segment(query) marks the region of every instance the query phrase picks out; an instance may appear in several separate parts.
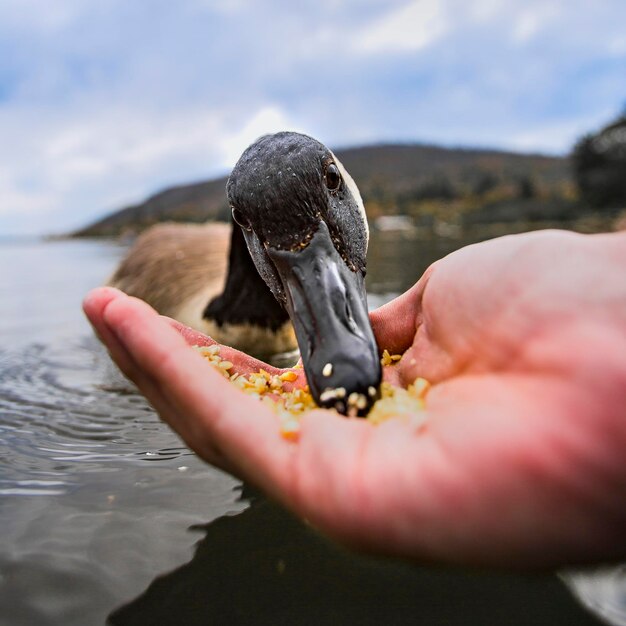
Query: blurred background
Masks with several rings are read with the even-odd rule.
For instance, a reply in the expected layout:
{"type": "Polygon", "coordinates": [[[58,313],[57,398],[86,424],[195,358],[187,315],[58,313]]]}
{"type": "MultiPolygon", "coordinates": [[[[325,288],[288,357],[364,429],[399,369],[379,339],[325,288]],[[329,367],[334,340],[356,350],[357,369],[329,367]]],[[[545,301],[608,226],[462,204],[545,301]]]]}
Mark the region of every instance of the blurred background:
{"type": "MultiPolygon", "coordinates": [[[[361,187],[371,216],[406,214],[446,235],[465,225],[488,222],[563,220],[594,216],[624,206],[626,75],[626,7],[621,0],[474,0],[382,0],[291,2],[184,0],[178,3],[60,0],[51,5],[40,0],[4,0],[0,4],[0,228],[2,235],[62,234],[79,230],[115,210],[141,203],[157,191],[225,176],[247,144],[263,133],[287,129],[309,133],[341,153],[361,187]]],[[[225,216],[222,182],[216,187],[193,187],[151,203],[151,209],[89,234],[113,234],[159,218],[199,220],[225,216]]]]}
{"type": "Polygon", "coordinates": [[[379,306],[413,284],[430,262],[465,244],[507,233],[550,227],[592,232],[626,229],[626,3],[622,0],[380,0],[252,1],[0,0],[0,541],[0,625],[171,624],[279,624],[568,625],[626,624],[626,567],[591,571],[530,574],[450,570],[357,556],[331,544],[263,496],[198,460],[113,367],[82,316],[79,303],[88,289],[104,283],[138,232],[161,220],[197,221],[230,219],[224,191],[227,174],[245,147],[263,133],[294,129],[316,137],[335,151],[361,188],[371,225],[367,283],[371,307],[379,306]]]}

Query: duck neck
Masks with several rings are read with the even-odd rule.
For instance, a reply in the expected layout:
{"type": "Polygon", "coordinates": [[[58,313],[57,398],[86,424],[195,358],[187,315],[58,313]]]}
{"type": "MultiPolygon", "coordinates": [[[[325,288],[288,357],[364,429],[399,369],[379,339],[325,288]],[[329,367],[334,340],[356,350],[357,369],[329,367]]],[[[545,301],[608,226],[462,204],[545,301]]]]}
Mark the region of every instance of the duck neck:
{"type": "Polygon", "coordinates": [[[232,229],[228,271],[223,292],[208,303],[203,315],[204,319],[215,323],[220,327],[224,325],[252,325],[275,332],[289,320],[288,313],[278,302],[259,274],[249,253],[241,228],[234,224],[232,229]]]}

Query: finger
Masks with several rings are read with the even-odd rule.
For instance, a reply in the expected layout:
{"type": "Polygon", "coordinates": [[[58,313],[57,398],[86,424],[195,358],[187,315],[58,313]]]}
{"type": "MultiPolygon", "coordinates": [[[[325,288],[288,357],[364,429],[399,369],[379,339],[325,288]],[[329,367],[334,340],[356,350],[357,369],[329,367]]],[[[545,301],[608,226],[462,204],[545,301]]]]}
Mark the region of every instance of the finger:
{"type": "Polygon", "coordinates": [[[433,341],[426,323],[423,303],[426,290],[438,262],[429,267],[417,283],[405,293],[370,314],[370,318],[380,351],[387,349],[390,353],[402,355],[401,361],[383,369],[384,380],[392,384],[406,387],[415,381],[418,376],[433,382],[437,382],[446,378],[452,371],[449,354],[433,341]]]}
{"type": "Polygon", "coordinates": [[[93,290],[87,294],[83,302],[83,310],[100,341],[104,344],[112,358],[127,378],[135,381],[139,374],[134,361],[103,320],[103,313],[109,303],[123,295],[121,291],[110,287],[102,287],[93,290]]]}
{"type": "Polygon", "coordinates": [[[111,330],[103,319],[105,310],[112,301],[123,296],[122,292],[112,288],[104,287],[93,291],[85,298],[83,308],[97,335],[107,349],[111,357],[126,377],[140,387],[143,392],[151,395],[153,400],[157,400],[158,389],[154,386],[154,381],[139,367],[133,358],[111,330]]]}
{"type": "Polygon", "coordinates": [[[191,328],[167,316],[161,316],[161,318],[169,324],[173,328],[178,331],[180,335],[184,338],[188,345],[195,346],[209,346],[217,344],[217,342],[207,335],[201,332],[191,328]]]}
{"type": "MultiPolygon", "coordinates": [[[[119,290],[105,287],[94,290],[87,295],[83,304],[84,310],[96,333],[109,352],[110,356],[127,378],[133,382],[146,397],[151,405],[168,424],[174,422],[175,409],[164,395],[159,385],[139,367],[132,357],[103,320],[103,313],[110,302],[123,295],[119,290]]],[[[215,447],[208,447],[206,451],[207,460],[227,471],[233,471],[233,467],[215,447]]]]}
{"type": "Polygon", "coordinates": [[[188,345],[204,347],[219,345],[219,356],[223,359],[233,363],[232,373],[236,373],[247,376],[253,373],[257,373],[261,370],[268,372],[271,376],[280,375],[288,371],[293,371],[296,376],[295,380],[284,381],[283,386],[287,391],[295,387],[304,387],[307,383],[304,371],[301,367],[289,368],[278,368],[234,348],[219,344],[209,336],[168,317],[162,315],[163,319],[183,337],[188,345]]]}
{"type": "Polygon", "coordinates": [[[284,491],[292,447],[290,443],[281,438],[278,418],[272,411],[251,396],[246,395],[229,383],[194,350],[190,350],[181,336],[146,304],[133,298],[121,297],[110,301],[103,313],[104,321],[135,361],[143,373],[151,376],[164,395],[176,409],[171,423],[188,445],[205,458],[210,455],[207,451],[216,447],[237,470],[237,474],[244,476],[273,493],[284,491]]]}
{"type": "Polygon", "coordinates": [[[380,351],[387,349],[390,353],[402,354],[410,347],[421,322],[421,302],[423,294],[435,265],[431,265],[417,283],[410,289],[399,297],[370,313],[370,320],[380,351]]]}

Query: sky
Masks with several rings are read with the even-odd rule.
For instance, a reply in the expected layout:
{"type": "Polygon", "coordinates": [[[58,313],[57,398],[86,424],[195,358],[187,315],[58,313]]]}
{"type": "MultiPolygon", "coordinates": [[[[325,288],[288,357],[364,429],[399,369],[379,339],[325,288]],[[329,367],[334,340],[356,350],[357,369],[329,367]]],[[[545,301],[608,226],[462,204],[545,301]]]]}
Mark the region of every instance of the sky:
{"type": "Polygon", "coordinates": [[[496,148],[566,155],[580,135],[596,129],[625,109],[626,99],[626,2],[622,0],[289,0],[148,0],[136,3],[125,0],[0,0],[0,235],[65,233],[173,184],[182,184],[226,174],[247,145],[264,133],[289,129],[308,133],[333,148],[393,141],[496,148]]]}

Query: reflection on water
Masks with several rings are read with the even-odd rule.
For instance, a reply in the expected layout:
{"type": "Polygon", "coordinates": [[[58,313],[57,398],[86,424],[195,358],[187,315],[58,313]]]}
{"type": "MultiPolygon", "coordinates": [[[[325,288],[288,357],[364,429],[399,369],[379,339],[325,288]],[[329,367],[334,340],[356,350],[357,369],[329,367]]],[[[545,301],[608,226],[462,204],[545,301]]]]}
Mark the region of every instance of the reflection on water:
{"type": "Polygon", "coordinates": [[[188,528],[246,508],[238,497],[238,482],[201,462],[191,454],[115,370],[103,349],[97,344],[79,308],[83,293],[104,281],[123,250],[117,245],[91,242],[26,243],[0,246],[0,468],[0,623],[38,625],[102,624],[111,610],[139,594],[158,573],[173,569],[190,558],[197,535],[188,528]]]}
{"type": "Polygon", "coordinates": [[[94,339],[86,338],[82,344],[66,344],[62,347],[46,347],[39,344],[22,348],[17,364],[14,352],[0,354],[0,408],[4,436],[0,446],[0,454],[6,467],[0,482],[0,495],[59,495],[68,492],[73,484],[80,483],[85,473],[102,471],[111,462],[117,467],[122,463],[153,459],[174,460],[191,453],[173,438],[171,433],[164,427],[142,397],[130,391],[127,384],[110,377],[110,364],[94,339]]]}
{"type": "MultiPolygon", "coordinates": [[[[264,624],[268,623],[423,624],[592,624],[597,622],[575,604],[555,576],[491,576],[435,570],[355,556],[331,545],[279,508],[256,495],[252,504],[239,497],[240,483],[197,460],[115,370],[93,337],[79,309],[84,292],[105,280],[124,249],[108,242],[0,243],[0,249],[0,565],[0,624],[103,624],[110,612],[113,624],[264,624]]],[[[369,283],[374,307],[410,286],[429,263],[459,245],[451,240],[421,241],[406,235],[386,233],[372,238],[369,283]]]]}
{"type": "Polygon", "coordinates": [[[176,570],[156,579],[141,596],[112,614],[111,623],[115,626],[182,624],[189,626],[232,624],[263,626],[290,624],[301,626],[333,624],[366,626],[424,624],[472,625],[505,624],[512,626],[597,623],[577,608],[556,578],[473,573],[418,567],[407,564],[356,556],[330,543],[272,502],[253,496],[252,505],[235,518],[221,518],[207,525],[192,560],[176,570]]]}
{"type": "Polygon", "coordinates": [[[368,253],[368,273],[367,278],[368,290],[374,293],[402,293],[416,282],[428,265],[467,244],[474,243],[477,239],[418,238],[415,231],[388,231],[372,233],[371,243],[368,253]]]}
{"type": "Polygon", "coordinates": [[[603,618],[607,623],[619,626],[626,624],[626,564],[616,566],[599,568],[595,570],[585,571],[570,571],[562,573],[561,577],[584,605],[596,614],[603,618]]]}

